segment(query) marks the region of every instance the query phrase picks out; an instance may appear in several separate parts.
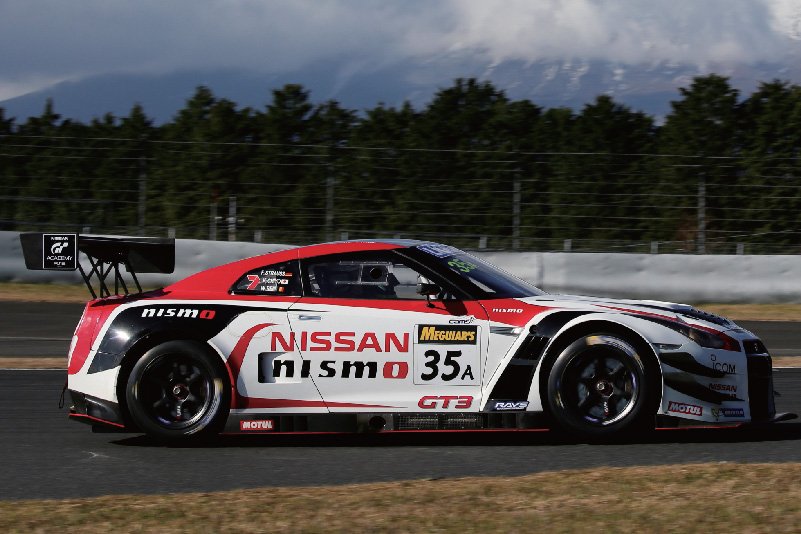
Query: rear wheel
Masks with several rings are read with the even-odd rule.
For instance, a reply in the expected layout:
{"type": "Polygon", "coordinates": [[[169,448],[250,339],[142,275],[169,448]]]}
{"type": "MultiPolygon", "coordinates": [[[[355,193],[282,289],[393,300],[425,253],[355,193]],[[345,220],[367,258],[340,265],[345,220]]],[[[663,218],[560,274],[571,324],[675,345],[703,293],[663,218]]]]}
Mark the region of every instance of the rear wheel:
{"type": "Polygon", "coordinates": [[[561,427],[582,439],[595,440],[629,435],[634,431],[643,431],[653,427],[658,391],[657,382],[649,372],[651,367],[634,345],[618,335],[598,333],[581,337],[565,348],[555,360],[548,382],[548,403],[552,414],[561,427]]]}
{"type": "Polygon", "coordinates": [[[206,347],[200,343],[188,341],[172,341],[157,346],[145,353],[134,366],[129,376],[126,389],[126,401],[131,418],[147,435],[164,440],[181,440],[204,437],[217,433],[225,422],[230,404],[230,388],[226,386],[227,381],[224,367],[217,357],[206,347]]]}

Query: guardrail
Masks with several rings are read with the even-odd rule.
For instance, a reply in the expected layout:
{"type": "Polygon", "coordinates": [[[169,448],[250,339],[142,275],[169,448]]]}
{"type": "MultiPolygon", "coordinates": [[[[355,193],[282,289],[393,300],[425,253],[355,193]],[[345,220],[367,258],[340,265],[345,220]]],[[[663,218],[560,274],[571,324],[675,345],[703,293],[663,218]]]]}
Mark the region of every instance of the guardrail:
{"type": "MultiPolygon", "coordinates": [[[[664,300],[692,303],[801,303],[801,255],[711,255],[531,252],[527,253],[493,252],[476,254],[551,293],[565,293],[640,299],[664,300]]],[[[166,285],[207,268],[249,257],[287,248],[292,245],[178,239],[176,243],[176,268],[173,274],[144,274],[139,277],[142,285],[152,287],[166,285]]],[[[18,232],[1,231],[0,236],[0,282],[69,284],[84,285],[78,272],[32,271],[26,270],[18,232]]]]}

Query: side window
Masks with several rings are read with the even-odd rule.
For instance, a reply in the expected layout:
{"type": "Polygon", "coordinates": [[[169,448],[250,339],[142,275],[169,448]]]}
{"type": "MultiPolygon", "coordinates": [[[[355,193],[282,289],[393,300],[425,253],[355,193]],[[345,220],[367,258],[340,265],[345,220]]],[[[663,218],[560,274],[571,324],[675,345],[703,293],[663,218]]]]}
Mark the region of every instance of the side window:
{"type": "Polygon", "coordinates": [[[361,253],[340,254],[308,259],[303,264],[304,273],[308,278],[309,296],[324,298],[380,299],[425,300],[425,296],[417,295],[417,283],[430,281],[416,270],[405,263],[403,258],[386,251],[369,251],[361,253]]]}
{"type": "Polygon", "coordinates": [[[251,271],[243,275],[233,286],[232,293],[237,294],[254,294],[276,296],[299,296],[301,287],[298,269],[296,260],[263,267],[251,271]]]}

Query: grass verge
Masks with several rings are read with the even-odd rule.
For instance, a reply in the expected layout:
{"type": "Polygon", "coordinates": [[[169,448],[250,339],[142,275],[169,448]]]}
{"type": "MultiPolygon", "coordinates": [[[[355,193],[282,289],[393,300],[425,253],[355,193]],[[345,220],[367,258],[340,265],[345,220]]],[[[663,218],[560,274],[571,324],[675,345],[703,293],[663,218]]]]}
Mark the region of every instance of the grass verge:
{"type": "Polygon", "coordinates": [[[609,468],[537,474],[514,478],[475,478],[413,481],[312,488],[267,488],[216,493],[143,496],[119,496],[53,501],[0,502],[0,531],[10,533],[23,532],[100,533],[113,532],[261,532],[306,533],[376,532],[396,533],[547,532],[551,534],[581,532],[663,532],[678,533],[719,532],[736,533],[797,532],[801,519],[801,464],[763,464],[753,465],[724,463],[654,467],[609,468]]]}

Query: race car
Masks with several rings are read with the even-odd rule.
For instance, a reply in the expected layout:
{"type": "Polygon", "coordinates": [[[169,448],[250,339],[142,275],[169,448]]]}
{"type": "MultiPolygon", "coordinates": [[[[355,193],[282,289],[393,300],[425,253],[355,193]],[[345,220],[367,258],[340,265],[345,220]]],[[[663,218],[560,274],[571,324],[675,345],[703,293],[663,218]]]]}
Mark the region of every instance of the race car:
{"type": "Polygon", "coordinates": [[[93,273],[100,279],[100,296],[87,303],[69,350],[67,391],[71,400],[70,418],[91,424],[144,433],[161,440],[197,439],[217,434],[523,429],[556,427],[589,441],[629,436],[661,426],[720,425],[773,422],[795,417],[775,410],[771,358],[762,341],[730,320],[683,304],[551,295],[462,250],[432,242],[405,240],[351,241],[290,248],[212,268],[155,291],[143,291],[127,292],[119,266],[171,273],[174,263],[174,241],[40,234],[22,234],[28,268],[46,268],[48,258],[67,257],[65,270],[81,250],[93,261],[87,282],[93,273]],[[112,296],[104,278],[112,273],[124,294],[112,296]]]}

